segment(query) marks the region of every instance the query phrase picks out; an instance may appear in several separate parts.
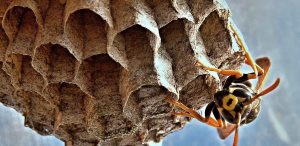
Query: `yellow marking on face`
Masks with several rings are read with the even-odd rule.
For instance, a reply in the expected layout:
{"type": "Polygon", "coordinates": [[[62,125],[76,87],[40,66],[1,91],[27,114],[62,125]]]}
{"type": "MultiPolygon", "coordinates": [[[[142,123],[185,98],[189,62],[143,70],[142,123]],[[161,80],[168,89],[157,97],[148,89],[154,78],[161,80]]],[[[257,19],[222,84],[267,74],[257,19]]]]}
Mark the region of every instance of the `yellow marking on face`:
{"type": "Polygon", "coordinates": [[[223,107],[224,108],[229,111],[235,110],[234,109],[235,107],[238,102],[237,96],[236,98],[234,95],[230,94],[226,96],[225,96],[222,101],[223,107]],[[227,104],[231,98],[232,101],[230,105],[227,105],[227,104]]]}

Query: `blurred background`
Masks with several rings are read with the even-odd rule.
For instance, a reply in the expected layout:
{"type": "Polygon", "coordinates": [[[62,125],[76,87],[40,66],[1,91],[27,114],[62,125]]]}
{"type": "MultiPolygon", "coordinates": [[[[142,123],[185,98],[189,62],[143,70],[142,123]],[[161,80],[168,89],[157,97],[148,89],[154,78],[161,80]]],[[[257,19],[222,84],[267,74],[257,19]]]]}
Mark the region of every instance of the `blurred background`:
{"type": "MultiPolygon", "coordinates": [[[[245,40],[251,52],[254,57],[269,56],[272,60],[272,65],[268,80],[266,85],[271,84],[279,76],[282,80],[279,89],[264,97],[262,104],[262,110],[259,117],[254,122],[249,125],[244,125],[240,130],[239,146],[263,146],[267,145],[278,146],[286,145],[291,146],[300,146],[300,116],[299,118],[300,108],[298,105],[300,98],[297,93],[300,89],[298,86],[300,71],[300,8],[300,0],[226,0],[232,12],[232,17],[238,27],[243,34],[245,40]]],[[[32,130],[23,126],[24,118],[13,109],[7,108],[0,104],[0,146],[63,146],[63,143],[52,136],[41,136],[32,130]]],[[[219,146],[232,145],[233,135],[224,141],[219,138],[215,129],[214,129],[193,119],[185,128],[166,137],[160,145],[167,146],[178,146],[182,145],[197,146],[219,146]]]]}

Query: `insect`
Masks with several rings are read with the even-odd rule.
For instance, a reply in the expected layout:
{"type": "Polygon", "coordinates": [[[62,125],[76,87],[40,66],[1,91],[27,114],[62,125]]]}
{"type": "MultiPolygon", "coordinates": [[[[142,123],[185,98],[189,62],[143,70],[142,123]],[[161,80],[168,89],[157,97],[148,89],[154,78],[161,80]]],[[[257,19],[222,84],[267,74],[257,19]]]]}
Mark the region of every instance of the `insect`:
{"type": "Polygon", "coordinates": [[[214,96],[213,101],[208,104],[205,110],[205,117],[199,114],[195,111],[187,107],[183,104],[177,101],[171,97],[166,97],[166,101],[180,108],[186,112],[172,112],[173,115],[180,116],[185,116],[189,117],[194,118],[213,127],[217,128],[220,138],[224,139],[230,135],[234,130],[235,132],[233,146],[238,146],[238,130],[241,125],[250,123],[255,120],[258,115],[260,111],[261,97],[267,94],[277,88],[280,82],[279,78],[269,87],[261,91],[263,85],[270,68],[271,63],[269,58],[265,57],[257,59],[254,63],[254,61],[242,42],[242,41],[236,30],[229,24],[229,29],[232,33],[238,44],[240,48],[244,51],[246,60],[245,59],[245,64],[250,65],[253,71],[252,73],[243,73],[238,70],[223,70],[216,68],[207,66],[199,62],[196,62],[196,66],[197,66],[208,71],[212,71],[223,75],[228,76],[221,90],[215,93],[214,96]],[[252,79],[258,79],[256,86],[253,90],[253,88],[250,81],[248,81],[252,79]],[[209,116],[213,113],[215,119],[209,116]]]}

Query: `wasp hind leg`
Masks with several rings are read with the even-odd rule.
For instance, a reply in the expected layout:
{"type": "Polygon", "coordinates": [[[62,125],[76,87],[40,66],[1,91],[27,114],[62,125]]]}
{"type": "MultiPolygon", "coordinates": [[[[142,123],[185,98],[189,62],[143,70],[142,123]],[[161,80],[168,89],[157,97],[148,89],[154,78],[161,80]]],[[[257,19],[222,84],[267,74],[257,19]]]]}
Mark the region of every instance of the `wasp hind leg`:
{"type": "Polygon", "coordinates": [[[236,40],[236,41],[241,49],[244,51],[246,59],[246,64],[250,65],[254,72],[254,77],[255,79],[258,74],[258,71],[256,63],[255,63],[253,58],[252,57],[250,53],[246,48],[246,47],[238,33],[230,23],[228,28],[232,33],[233,35],[236,40]]]}
{"type": "Polygon", "coordinates": [[[177,101],[171,97],[166,97],[166,101],[180,108],[186,112],[172,112],[171,114],[179,116],[185,116],[194,118],[200,121],[201,122],[205,123],[211,126],[216,128],[220,128],[221,127],[218,123],[217,121],[210,117],[206,118],[203,117],[198,113],[192,109],[191,109],[187,107],[183,104],[177,101]]]}

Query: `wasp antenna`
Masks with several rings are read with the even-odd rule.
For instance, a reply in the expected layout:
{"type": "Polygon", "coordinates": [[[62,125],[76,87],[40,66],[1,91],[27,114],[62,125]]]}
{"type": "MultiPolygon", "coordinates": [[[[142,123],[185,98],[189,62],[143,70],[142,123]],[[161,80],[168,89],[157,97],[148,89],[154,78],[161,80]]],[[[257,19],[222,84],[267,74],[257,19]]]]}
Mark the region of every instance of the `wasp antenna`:
{"type": "Polygon", "coordinates": [[[260,93],[260,97],[261,96],[265,95],[277,88],[280,82],[280,78],[277,78],[275,82],[269,87],[260,93]]]}
{"type": "Polygon", "coordinates": [[[245,106],[250,104],[254,101],[260,97],[265,95],[269,93],[278,87],[278,86],[280,82],[280,78],[277,78],[275,82],[270,86],[269,87],[258,94],[250,100],[242,104],[245,106]]]}

